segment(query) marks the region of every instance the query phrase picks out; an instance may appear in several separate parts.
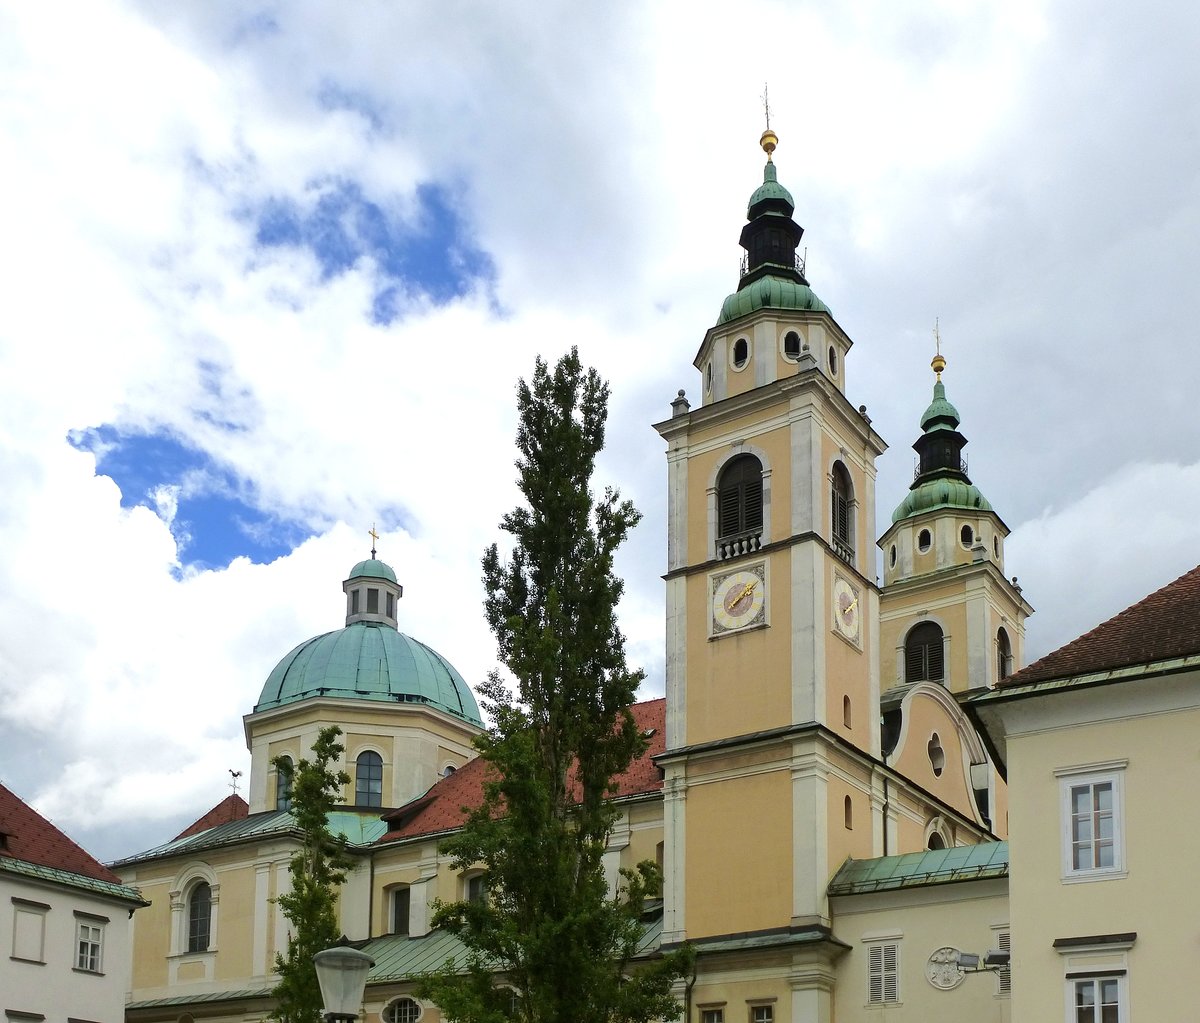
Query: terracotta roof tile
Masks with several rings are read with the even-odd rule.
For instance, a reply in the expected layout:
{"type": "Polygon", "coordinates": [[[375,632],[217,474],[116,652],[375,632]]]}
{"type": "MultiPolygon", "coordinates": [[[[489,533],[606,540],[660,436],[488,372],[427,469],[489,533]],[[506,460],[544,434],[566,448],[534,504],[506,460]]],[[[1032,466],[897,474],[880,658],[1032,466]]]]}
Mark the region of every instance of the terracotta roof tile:
{"type": "MultiPolygon", "coordinates": [[[[441,780],[423,796],[383,816],[392,825],[380,842],[437,833],[462,826],[471,809],[482,804],[483,786],[489,767],[484,761],[476,758],[448,777],[441,780]]],[[[665,751],[665,699],[659,699],[635,704],[631,709],[638,728],[643,732],[652,731],[646,752],[633,763],[617,780],[616,797],[659,791],[662,787],[661,771],[653,762],[653,757],[665,751]]]]}
{"type": "Polygon", "coordinates": [[[25,862],[60,870],[111,883],[121,884],[120,878],[79,846],[4,786],[0,784],[0,832],[4,837],[0,853],[25,862]]]}
{"type": "Polygon", "coordinates": [[[184,830],[174,837],[174,841],[199,833],[219,825],[246,818],[249,812],[248,804],[242,797],[234,793],[224,799],[184,830]]]}
{"type": "Polygon", "coordinates": [[[997,688],[1007,688],[1200,654],[1200,570],[1199,566],[1071,642],[998,683],[997,688]]]}

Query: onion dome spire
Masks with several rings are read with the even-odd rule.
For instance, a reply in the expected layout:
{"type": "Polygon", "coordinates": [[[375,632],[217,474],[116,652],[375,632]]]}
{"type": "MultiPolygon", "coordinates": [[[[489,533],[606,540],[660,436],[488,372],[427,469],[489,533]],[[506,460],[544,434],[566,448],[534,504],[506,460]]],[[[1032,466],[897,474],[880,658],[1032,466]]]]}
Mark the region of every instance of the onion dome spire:
{"type": "Polygon", "coordinates": [[[968,441],[958,430],[961,420],[958,410],[947,398],[945,385],[941,378],[948,362],[941,353],[939,340],[938,352],[930,363],[936,377],[931,402],[921,417],[922,434],[912,446],[918,455],[918,464],[909,493],[892,515],[893,522],[939,507],[955,507],[980,510],[992,510],[990,504],[967,475],[967,463],[961,452],[968,441]]]}

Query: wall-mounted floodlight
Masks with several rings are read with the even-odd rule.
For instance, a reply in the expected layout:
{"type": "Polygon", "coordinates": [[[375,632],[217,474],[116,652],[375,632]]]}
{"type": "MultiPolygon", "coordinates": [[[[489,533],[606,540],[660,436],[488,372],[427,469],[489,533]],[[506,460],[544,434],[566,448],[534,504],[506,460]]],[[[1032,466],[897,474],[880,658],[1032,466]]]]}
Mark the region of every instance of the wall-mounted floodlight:
{"type": "Polygon", "coordinates": [[[958,968],[965,973],[990,972],[996,972],[1010,965],[1010,952],[997,950],[990,950],[982,956],[973,953],[959,952],[956,958],[958,968]]]}

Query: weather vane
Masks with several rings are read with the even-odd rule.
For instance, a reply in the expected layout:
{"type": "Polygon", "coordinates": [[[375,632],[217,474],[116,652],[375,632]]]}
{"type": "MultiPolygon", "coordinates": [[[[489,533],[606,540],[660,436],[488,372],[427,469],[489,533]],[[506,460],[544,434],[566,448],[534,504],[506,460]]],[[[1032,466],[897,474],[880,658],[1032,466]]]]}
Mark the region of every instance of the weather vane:
{"type": "Polygon", "coordinates": [[[379,534],[377,534],[375,527],[375,523],[373,523],[371,528],[369,531],[369,535],[372,539],[371,558],[376,559],[376,543],[379,538],[379,534]]]}
{"type": "Polygon", "coordinates": [[[232,780],[230,786],[234,795],[238,795],[238,779],[242,776],[243,772],[230,769],[229,770],[232,780]]]}
{"type": "Polygon", "coordinates": [[[767,131],[770,131],[770,113],[769,106],[768,83],[764,83],[764,91],[761,98],[763,102],[765,119],[765,127],[767,131]]]}

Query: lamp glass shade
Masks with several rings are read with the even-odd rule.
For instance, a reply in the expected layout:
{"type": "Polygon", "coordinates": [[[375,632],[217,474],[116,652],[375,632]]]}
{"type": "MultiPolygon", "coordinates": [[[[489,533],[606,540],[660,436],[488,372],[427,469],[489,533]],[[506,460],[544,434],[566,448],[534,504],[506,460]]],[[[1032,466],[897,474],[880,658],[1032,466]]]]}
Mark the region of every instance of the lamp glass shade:
{"type": "Polygon", "coordinates": [[[348,1015],[356,1014],[361,1005],[369,971],[374,964],[374,960],[365,953],[351,947],[336,947],[316,953],[313,958],[325,1011],[329,1013],[348,1015]]]}

